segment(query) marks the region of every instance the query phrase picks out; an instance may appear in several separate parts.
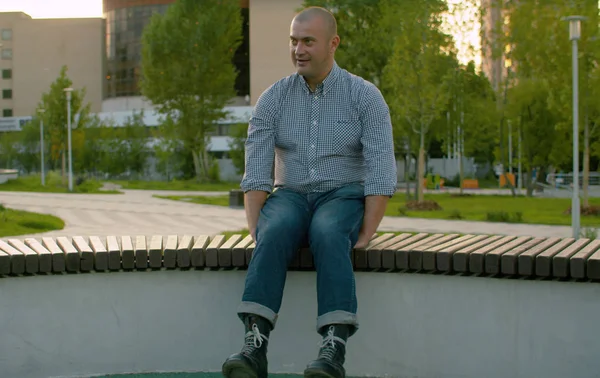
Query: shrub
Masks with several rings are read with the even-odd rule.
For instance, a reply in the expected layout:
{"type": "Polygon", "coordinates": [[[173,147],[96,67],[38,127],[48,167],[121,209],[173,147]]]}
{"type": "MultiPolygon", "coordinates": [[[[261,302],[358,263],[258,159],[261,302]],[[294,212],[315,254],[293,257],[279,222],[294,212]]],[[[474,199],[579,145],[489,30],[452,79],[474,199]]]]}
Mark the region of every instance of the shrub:
{"type": "Polygon", "coordinates": [[[503,211],[497,212],[486,212],[486,221],[493,222],[516,223],[521,223],[523,220],[523,216],[522,212],[516,212],[511,214],[503,211]]]}
{"type": "Polygon", "coordinates": [[[442,210],[442,208],[436,201],[430,200],[425,200],[421,202],[415,201],[410,201],[406,202],[406,209],[408,210],[419,211],[435,211],[442,210]]]}

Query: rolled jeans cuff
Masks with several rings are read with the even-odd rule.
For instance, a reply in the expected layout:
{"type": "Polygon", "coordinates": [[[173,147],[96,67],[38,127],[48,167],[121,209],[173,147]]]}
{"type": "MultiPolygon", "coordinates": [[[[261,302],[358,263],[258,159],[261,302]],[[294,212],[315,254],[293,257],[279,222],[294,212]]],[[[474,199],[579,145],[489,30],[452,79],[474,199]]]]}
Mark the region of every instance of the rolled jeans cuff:
{"type": "Polygon", "coordinates": [[[358,330],[359,326],[357,315],[350,312],[339,310],[326,313],[322,315],[317,318],[317,323],[316,330],[320,333],[322,329],[328,325],[335,324],[341,324],[350,325],[350,336],[354,334],[358,330]]]}
{"type": "Polygon", "coordinates": [[[278,315],[273,311],[267,307],[263,305],[254,302],[242,301],[239,305],[237,311],[239,317],[243,320],[243,316],[246,314],[251,314],[260,316],[264,318],[270,322],[274,330],[278,315]]]}

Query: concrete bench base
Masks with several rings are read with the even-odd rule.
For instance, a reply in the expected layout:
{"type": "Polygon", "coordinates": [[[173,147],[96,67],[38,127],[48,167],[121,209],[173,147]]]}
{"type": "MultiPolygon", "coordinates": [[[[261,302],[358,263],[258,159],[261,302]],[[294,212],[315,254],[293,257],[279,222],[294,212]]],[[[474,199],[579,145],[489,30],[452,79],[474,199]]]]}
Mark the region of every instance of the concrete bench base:
{"type": "MultiPolygon", "coordinates": [[[[503,279],[424,274],[356,272],[361,328],[348,344],[347,371],[349,376],[404,377],[419,378],[442,377],[480,378],[533,377],[555,378],[596,376],[599,370],[600,330],[596,321],[600,310],[600,284],[546,280],[503,279]]],[[[214,271],[208,270],[162,270],[152,271],[68,273],[0,278],[0,369],[2,376],[23,378],[84,377],[109,374],[178,371],[183,372],[218,372],[225,357],[241,349],[244,329],[234,313],[242,294],[244,270],[214,271]]],[[[315,331],[316,311],[315,272],[294,271],[289,273],[282,310],[268,350],[271,373],[301,373],[306,363],[316,356],[319,338],[315,331]]]]}

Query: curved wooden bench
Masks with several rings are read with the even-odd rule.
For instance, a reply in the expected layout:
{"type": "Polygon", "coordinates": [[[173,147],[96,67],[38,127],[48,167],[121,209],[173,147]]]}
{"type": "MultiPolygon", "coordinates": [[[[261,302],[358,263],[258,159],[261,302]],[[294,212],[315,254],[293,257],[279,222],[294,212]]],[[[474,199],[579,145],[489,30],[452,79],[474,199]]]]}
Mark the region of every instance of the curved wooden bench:
{"type": "MultiPolygon", "coordinates": [[[[542,238],[495,235],[404,233],[399,234],[385,233],[373,237],[367,248],[352,251],[355,271],[364,271],[442,274],[455,275],[476,275],[481,277],[547,279],[571,280],[593,282],[600,279],[600,240],[564,238],[542,238]]],[[[154,235],[150,237],[140,236],[89,236],[25,238],[0,238],[0,276],[15,276],[57,273],[77,273],[128,270],[163,269],[247,269],[255,245],[250,236],[234,235],[228,238],[223,235],[210,236],[206,235],[154,235]]],[[[308,248],[302,248],[290,265],[290,270],[314,270],[312,255],[308,248]]]]}

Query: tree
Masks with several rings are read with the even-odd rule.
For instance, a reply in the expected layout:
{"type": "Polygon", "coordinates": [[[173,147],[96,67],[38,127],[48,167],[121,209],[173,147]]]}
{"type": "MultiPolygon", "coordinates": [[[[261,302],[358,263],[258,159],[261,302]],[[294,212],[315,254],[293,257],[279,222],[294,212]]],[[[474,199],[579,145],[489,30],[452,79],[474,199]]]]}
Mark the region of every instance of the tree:
{"type": "Polygon", "coordinates": [[[158,109],[161,113],[174,119],[174,125],[164,137],[181,142],[185,151],[193,158],[195,172],[197,180],[208,180],[211,164],[207,151],[209,134],[216,122],[227,116],[224,107],[235,95],[234,87],[237,73],[232,61],[234,54],[242,39],[242,19],[238,1],[204,0],[179,0],[168,8],[164,15],[155,14],[148,25],[144,30],[142,38],[142,70],[141,91],[158,109]]]}
{"type": "MultiPolygon", "coordinates": [[[[48,92],[43,93],[41,101],[37,107],[42,108],[46,111],[41,116],[44,121],[45,141],[49,142],[49,158],[51,165],[56,166],[60,160],[62,170],[63,184],[65,184],[66,159],[68,138],[67,133],[68,118],[67,113],[67,99],[64,90],[66,88],[72,87],[73,83],[67,75],[68,70],[67,66],[63,66],[57,79],[52,83],[48,92]]],[[[89,120],[90,104],[84,104],[86,89],[74,89],[71,96],[71,122],[72,128],[79,127],[84,127],[89,120]]]]}
{"type": "MultiPolygon", "coordinates": [[[[600,108],[596,99],[598,95],[598,68],[594,63],[598,56],[598,44],[593,40],[598,32],[598,3],[594,0],[585,0],[574,2],[551,0],[541,2],[532,0],[509,3],[506,10],[511,20],[502,45],[509,46],[508,57],[516,67],[515,72],[515,85],[531,85],[532,80],[538,88],[542,87],[546,89],[544,105],[545,121],[552,120],[553,124],[545,124],[546,128],[553,127],[555,132],[542,133],[538,136],[543,139],[530,141],[536,145],[547,144],[553,149],[544,165],[552,163],[556,166],[571,170],[572,146],[572,108],[571,49],[568,30],[569,26],[563,17],[575,14],[587,16],[589,20],[582,25],[582,38],[579,44],[581,54],[579,58],[580,72],[580,94],[584,127],[583,181],[584,197],[583,205],[587,207],[587,192],[589,172],[590,140],[594,136],[600,108]],[[551,135],[555,135],[557,139],[549,143],[544,139],[551,135]]],[[[532,109],[540,106],[539,92],[536,96],[517,96],[519,100],[537,99],[529,105],[532,109]]],[[[578,169],[572,174],[580,174],[578,169]]],[[[524,93],[532,91],[525,88],[524,93]]]]}
{"type": "Polygon", "coordinates": [[[475,64],[471,61],[464,67],[457,67],[450,82],[450,95],[447,112],[449,126],[446,133],[441,132],[440,137],[446,142],[443,146],[447,149],[452,140],[457,141],[457,147],[459,154],[459,164],[460,190],[462,194],[462,184],[464,177],[463,156],[484,156],[484,161],[489,161],[489,154],[496,142],[495,126],[499,115],[496,109],[494,92],[489,81],[482,74],[475,71],[475,64]]]}
{"type": "Polygon", "coordinates": [[[444,1],[428,0],[420,2],[420,7],[405,10],[403,14],[403,32],[393,40],[393,53],[384,71],[384,83],[391,112],[396,123],[407,125],[419,136],[419,146],[417,178],[417,200],[423,202],[423,189],[422,180],[425,172],[425,153],[426,139],[432,124],[446,107],[449,100],[449,87],[452,74],[457,64],[451,38],[440,31],[441,15],[446,9],[444,1]]]}

